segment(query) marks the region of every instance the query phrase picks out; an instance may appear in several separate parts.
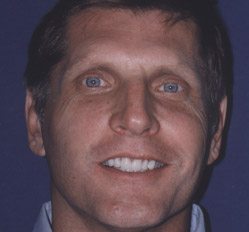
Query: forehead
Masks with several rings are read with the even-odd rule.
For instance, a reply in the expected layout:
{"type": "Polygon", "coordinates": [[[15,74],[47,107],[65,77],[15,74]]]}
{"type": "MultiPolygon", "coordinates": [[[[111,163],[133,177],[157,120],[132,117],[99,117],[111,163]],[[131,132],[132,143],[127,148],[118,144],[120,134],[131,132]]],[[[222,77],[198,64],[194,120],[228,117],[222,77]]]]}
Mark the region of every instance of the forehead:
{"type": "Polygon", "coordinates": [[[168,13],[157,10],[137,11],[135,12],[130,10],[116,9],[111,9],[89,8],[91,9],[84,10],[69,19],[67,30],[67,38],[69,51],[71,52],[84,41],[86,44],[90,45],[94,43],[113,41],[123,44],[132,44],[137,47],[141,42],[151,44],[165,45],[169,47],[174,47],[174,44],[178,44],[178,51],[186,51],[188,54],[197,52],[198,46],[196,25],[191,21],[181,21],[174,23],[170,19],[172,15],[168,13]]]}

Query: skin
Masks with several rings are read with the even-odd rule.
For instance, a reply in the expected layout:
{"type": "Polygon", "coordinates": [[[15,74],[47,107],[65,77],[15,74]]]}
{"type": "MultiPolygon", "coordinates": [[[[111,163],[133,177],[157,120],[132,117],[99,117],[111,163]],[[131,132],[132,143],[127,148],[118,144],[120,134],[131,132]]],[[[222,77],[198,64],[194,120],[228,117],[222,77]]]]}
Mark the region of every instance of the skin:
{"type": "Polygon", "coordinates": [[[72,17],[69,21],[67,34],[68,48],[66,56],[56,68],[52,76],[50,96],[46,105],[44,123],[41,124],[35,111],[32,95],[28,90],[26,101],[26,115],[30,147],[38,155],[47,157],[52,181],[53,231],[86,231],[163,231],[178,232],[189,231],[192,199],[199,182],[205,166],[212,163],[218,156],[226,109],[226,98],[221,102],[219,127],[212,139],[210,149],[206,153],[207,129],[202,96],[201,77],[198,64],[197,31],[194,24],[190,22],[179,22],[173,25],[165,22],[165,15],[158,11],[149,11],[135,14],[128,10],[116,10],[90,9],[72,17]],[[102,166],[104,160],[122,156],[143,159],[154,159],[164,163],[164,167],[156,170],[142,173],[126,173],[102,166]],[[89,77],[97,77],[101,81],[101,85],[91,88],[86,85],[89,77]],[[165,91],[165,86],[178,87],[177,91],[165,91]]]}

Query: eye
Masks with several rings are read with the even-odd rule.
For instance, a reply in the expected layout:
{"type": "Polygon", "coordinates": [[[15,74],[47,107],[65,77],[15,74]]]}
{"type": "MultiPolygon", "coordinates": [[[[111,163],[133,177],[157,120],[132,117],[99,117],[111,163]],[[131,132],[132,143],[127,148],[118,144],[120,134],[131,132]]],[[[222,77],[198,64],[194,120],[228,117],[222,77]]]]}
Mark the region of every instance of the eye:
{"type": "Polygon", "coordinates": [[[83,84],[87,86],[89,88],[95,88],[100,87],[105,85],[103,80],[100,78],[96,76],[91,76],[87,77],[87,78],[83,80],[83,84]]]}
{"type": "Polygon", "coordinates": [[[177,83],[171,82],[173,83],[165,83],[158,89],[161,91],[168,93],[176,93],[180,91],[182,91],[182,87],[177,83]]]}
{"type": "Polygon", "coordinates": [[[115,84],[114,82],[114,78],[108,73],[104,72],[100,72],[98,69],[97,71],[93,70],[94,71],[89,71],[84,73],[76,78],[75,79],[76,88],[80,91],[84,90],[83,91],[84,94],[95,94],[106,93],[112,90],[115,84]]]}

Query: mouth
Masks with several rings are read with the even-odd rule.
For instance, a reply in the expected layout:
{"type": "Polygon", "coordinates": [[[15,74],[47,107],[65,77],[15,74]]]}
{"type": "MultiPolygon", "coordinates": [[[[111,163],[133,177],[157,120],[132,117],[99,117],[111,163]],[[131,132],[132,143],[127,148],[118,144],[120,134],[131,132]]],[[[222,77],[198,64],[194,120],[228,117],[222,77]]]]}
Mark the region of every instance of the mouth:
{"type": "Polygon", "coordinates": [[[108,159],[101,164],[108,168],[112,168],[123,172],[134,173],[141,173],[151,171],[162,168],[166,165],[165,164],[161,162],[156,160],[138,159],[132,159],[128,157],[120,157],[118,158],[108,159]]]}

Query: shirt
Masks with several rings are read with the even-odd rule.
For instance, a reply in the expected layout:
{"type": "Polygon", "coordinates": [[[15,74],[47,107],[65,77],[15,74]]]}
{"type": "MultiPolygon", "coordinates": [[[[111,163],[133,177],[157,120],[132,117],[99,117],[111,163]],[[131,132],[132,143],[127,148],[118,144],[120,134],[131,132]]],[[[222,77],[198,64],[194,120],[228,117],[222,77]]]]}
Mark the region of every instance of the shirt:
{"type": "MultiPolygon", "coordinates": [[[[34,232],[52,232],[52,226],[51,228],[52,222],[52,217],[51,202],[46,202],[48,203],[43,204],[38,219],[35,224],[33,231],[34,232]]],[[[205,232],[204,217],[202,211],[198,205],[194,204],[193,203],[192,210],[191,224],[191,228],[190,232],[205,232]]]]}

